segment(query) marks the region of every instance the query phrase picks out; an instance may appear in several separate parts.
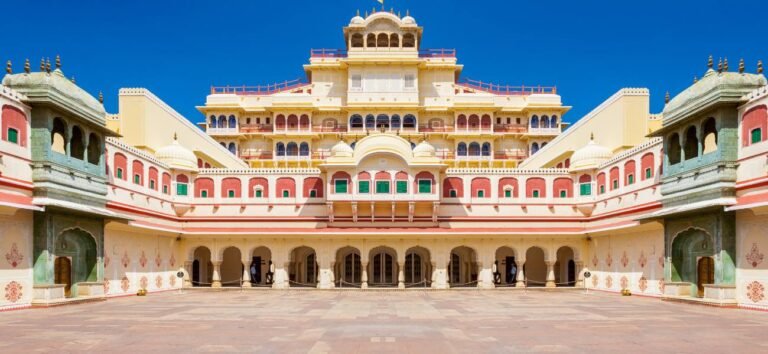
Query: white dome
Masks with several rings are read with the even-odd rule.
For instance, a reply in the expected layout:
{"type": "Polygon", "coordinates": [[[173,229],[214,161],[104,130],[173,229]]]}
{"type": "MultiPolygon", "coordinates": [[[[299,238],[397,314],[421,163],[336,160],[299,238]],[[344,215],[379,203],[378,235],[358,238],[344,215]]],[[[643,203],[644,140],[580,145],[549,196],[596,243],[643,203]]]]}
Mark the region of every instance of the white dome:
{"type": "Polygon", "coordinates": [[[339,141],[338,143],[331,148],[331,153],[333,157],[352,157],[354,152],[352,148],[347,143],[343,141],[339,141]]]}
{"type": "Polygon", "coordinates": [[[352,25],[358,24],[362,24],[364,23],[364,19],[360,16],[358,15],[351,19],[350,24],[354,24],[352,25]]]}
{"type": "Polygon", "coordinates": [[[167,164],[170,168],[191,171],[196,171],[198,168],[196,155],[191,151],[180,145],[175,137],[172,144],[161,148],[156,151],[155,155],[157,159],[167,164]]]}
{"type": "Polygon", "coordinates": [[[415,157],[434,157],[436,152],[436,150],[434,146],[429,143],[425,141],[423,141],[417,145],[413,150],[413,153],[415,157]]]}
{"type": "Polygon", "coordinates": [[[416,22],[414,18],[410,16],[405,16],[402,20],[403,24],[415,24],[416,22]]]}
{"type": "Polygon", "coordinates": [[[592,139],[587,145],[575,151],[570,158],[570,170],[573,171],[583,170],[596,168],[598,166],[602,163],[610,159],[613,155],[611,150],[603,146],[599,145],[592,139]]]}

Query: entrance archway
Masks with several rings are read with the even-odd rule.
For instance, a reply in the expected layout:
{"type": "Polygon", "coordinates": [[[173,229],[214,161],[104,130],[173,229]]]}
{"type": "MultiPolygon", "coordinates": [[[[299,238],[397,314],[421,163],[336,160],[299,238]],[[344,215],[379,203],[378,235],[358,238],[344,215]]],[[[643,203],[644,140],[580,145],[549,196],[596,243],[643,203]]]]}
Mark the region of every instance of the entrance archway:
{"type": "Polygon", "coordinates": [[[369,286],[378,287],[384,287],[397,286],[398,281],[397,277],[398,273],[396,259],[396,251],[388,247],[378,247],[373,249],[372,249],[369,255],[368,276],[368,280],[369,286]]]}
{"type": "Polygon", "coordinates": [[[703,285],[716,283],[714,272],[714,252],[715,246],[710,235],[704,231],[699,229],[689,229],[678,234],[674,239],[672,243],[671,282],[686,282],[692,285],[691,294],[695,289],[697,296],[703,296],[703,285]],[[709,272],[710,268],[710,260],[711,262],[711,272],[709,272]],[[701,261],[706,258],[710,259],[701,261]],[[692,288],[696,285],[696,289],[692,288]]]}
{"type": "Polygon", "coordinates": [[[545,261],[545,252],[540,248],[535,246],[530,248],[526,252],[526,261],[524,265],[524,273],[526,280],[526,287],[543,287],[546,283],[546,279],[547,267],[545,261]]]}
{"type": "Polygon", "coordinates": [[[575,284],[575,265],[573,249],[567,246],[563,246],[557,250],[557,260],[554,266],[555,278],[556,287],[573,287],[575,284]]]}
{"type": "Polygon", "coordinates": [[[455,247],[451,252],[448,268],[449,274],[449,282],[451,287],[461,287],[476,286],[478,271],[476,254],[474,250],[466,246],[455,247]]]}
{"type": "Polygon", "coordinates": [[[270,249],[262,246],[253,250],[249,266],[250,278],[251,284],[255,286],[265,286],[273,284],[273,276],[271,254],[270,249]]]}
{"type": "Polygon", "coordinates": [[[348,246],[340,249],[336,252],[335,275],[336,285],[340,287],[358,287],[362,285],[362,269],[360,251],[356,248],[348,246]]]}
{"type": "Polygon", "coordinates": [[[54,248],[54,254],[56,258],[54,262],[54,274],[60,278],[54,281],[58,284],[65,284],[65,291],[68,297],[77,297],[77,284],[84,282],[95,282],[99,281],[98,277],[97,256],[97,246],[94,237],[89,233],[80,229],[71,229],[63,232],[56,238],[54,248]]]}
{"type": "Polygon", "coordinates": [[[296,248],[292,251],[290,256],[289,277],[292,286],[299,286],[314,287],[317,285],[318,273],[318,268],[316,252],[313,248],[305,246],[301,246],[296,248]]]}
{"type": "Polygon", "coordinates": [[[704,284],[714,284],[714,274],[715,268],[714,261],[712,257],[702,257],[698,260],[697,269],[697,293],[698,297],[704,297],[704,284]]]}
{"type": "Polygon", "coordinates": [[[211,253],[209,249],[203,245],[195,249],[193,257],[194,257],[192,268],[192,285],[196,287],[210,287],[212,282],[213,269],[213,265],[211,261],[211,253]]]}
{"type": "Polygon", "coordinates": [[[223,253],[221,267],[221,282],[223,287],[240,287],[244,268],[242,261],[240,250],[236,247],[227,247],[223,253]]]}
{"type": "Polygon", "coordinates": [[[516,276],[517,278],[518,268],[515,253],[512,248],[504,246],[497,249],[495,256],[496,271],[494,274],[494,283],[498,286],[515,286],[516,276]]]}
{"type": "Polygon", "coordinates": [[[422,247],[412,247],[406,251],[404,268],[405,284],[406,287],[427,287],[431,286],[431,282],[432,266],[429,251],[422,247]]]}

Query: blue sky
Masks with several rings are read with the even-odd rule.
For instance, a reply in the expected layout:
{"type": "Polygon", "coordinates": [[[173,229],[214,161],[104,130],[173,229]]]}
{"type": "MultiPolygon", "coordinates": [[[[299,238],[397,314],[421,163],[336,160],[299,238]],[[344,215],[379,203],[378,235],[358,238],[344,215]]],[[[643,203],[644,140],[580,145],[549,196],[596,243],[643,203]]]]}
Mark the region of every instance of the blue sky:
{"type": "MultiPolygon", "coordinates": [[[[739,57],[745,59],[747,71],[754,72],[758,58],[768,65],[768,41],[762,24],[766,6],[759,1],[655,1],[526,1],[388,0],[386,6],[403,12],[407,9],[425,29],[422,48],[455,48],[464,67],[463,77],[512,85],[556,85],[565,104],[574,107],[563,119],[573,123],[621,87],[648,87],[652,93],[652,112],[662,111],[665,90],[676,94],[705,72],[707,55],[728,57],[732,71],[737,69],[739,57]]],[[[304,77],[301,65],[307,62],[310,48],[343,48],[342,28],[356,12],[378,6],[376,0],[280,1],[164,1],[158,0],[106,1],[84,0],[73,1],[17,0],[5,5],[6,15],[0,25],[0,60],[13,60],[15,72],[22,71],[24,58],[29,58],[35,71],[41,58],[62,55],[64,74],[76,77],[77,83],[96,96],[101,89],[105,94],[107,111],[117,112],[117,93],[120,87],[146,87],[192,121],[203,120],[195,106],[203,104],[211,85],[256,85],[304,77]]]]}

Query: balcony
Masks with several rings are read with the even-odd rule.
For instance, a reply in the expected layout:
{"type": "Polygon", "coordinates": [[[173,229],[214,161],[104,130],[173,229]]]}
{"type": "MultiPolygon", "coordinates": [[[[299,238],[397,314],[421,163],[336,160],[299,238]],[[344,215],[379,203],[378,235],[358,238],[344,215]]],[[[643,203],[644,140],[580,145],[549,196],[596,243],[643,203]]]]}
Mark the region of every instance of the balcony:
{"type": "Polygon", "coordinates": [[[539,136],[555,136],[560,134],[562,129],[558,128],[531,128],[527,131],[528,135],[539,136]]]}
{"type": "Polygon", "coordinates": [[[250,125],[241,125],[240,128],[240,132],[245,133],[265,133],[272,132],[273,130],[273,126],[271,125],[254,124],[250,125]]]}
{"type": "Polygon", "coordinates": [[[523,85],[519,86],[514,86],[497,84],[468,79],[463,80],[457,83],[457,84],[473,90],[481,91],[497,95],[507,96],[541,94],[556,94],[557,90],[555,86],[527,86],[523,85]]]}
{"type": "Polygon", "coordinates": [[[281,82],[272,84],[255,86],[212,86],[211,89],[210,94],[224,94],[247,95],[268,95],[291,90],[310,84],[302,79],[296,79],[294,80],[281,82]]]}
{"type": "MultiPolygon", "coordinates": [[[[319,49],[311,49],[310,54],[310,58],[347,58],[349,55],[349,51],[342,49],[331,49],[321,48],[319,49]]],[[[456,49],[423,49],[418,51],[418,58],[456,58],[456,49]]],[[[387,49],[387,51],[399,51],[412,50],[416,48],[355,48],[361,50],[366,50],[387,49]]]]}
{"type": "Polygon", "coordinates": [[[494,159],[497,160],[522,160],[528,157],[526,153],[521,151],[522,152],[498,152],[494,153],[494,159]]]}
{"type": "Polygon", "coordinates": [[[419,51],[419,58],[456,58],[456,49],[424,49],[419,51]]]}
{"type": "Polygon", "coordinates": [[[446,126],[438,127],[440,126],[432,127],[424,126],[420,126],[419,129],[420,132],[431,133],[445,133],[454,132],[455,128],[451,126],[446,126]]]}
{"type": "Polygon", "coordinates": [[[343,133],[348,131],[346,126],[328,126],[316,125],[311,129],[315,132],[328,133],[343,133]]]}
{"type": "Polygon", "coordinates": [[[240,158],[244,160],[271,160],[273,157],[273,152],[269,151],[262,152],[256,151],[241,151],[239,155],[240,158]]]}
{"type": "Polygon", "coordinates": [[[240,133],[237,128],[206,128],[206,133],[212,136],[229,136],[236,135],[240,134],[240,133]]]}
{"type": "Polygon", "coordinates": [[[376,193],[354,194],[350,193],[342,194],[330,193],[327,199],[329,201],[369,202],[435,202],[440,201],[440,196],[436,193],[419,193],[415,194],[407,193],[392,194],[376,193]]]}
{"type": "Polygon", "coordinates": [[[494,128],[494,132],[499,133],[505,133],[520,134],[525,133],[528,131],[528,127],[524,125],[508,124],[504,124],[500,125],[495,125],[494,128]]]}

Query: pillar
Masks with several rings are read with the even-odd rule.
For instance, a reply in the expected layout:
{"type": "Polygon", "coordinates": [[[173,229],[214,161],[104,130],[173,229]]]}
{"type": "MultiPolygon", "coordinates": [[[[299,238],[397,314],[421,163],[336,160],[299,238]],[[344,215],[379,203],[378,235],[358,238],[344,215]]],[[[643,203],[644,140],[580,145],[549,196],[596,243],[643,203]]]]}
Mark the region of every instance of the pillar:
{"type": "Polygon", "coordinates": [[[320,263],[318,288],[323,289],[330,289],[334,288],[333,262],[324,259],[320,259],[320,263]]]}
{"type": "Polygon", "coordinates": [[[213,264],[212,280],[212,283],[211,287],[214,288],[221,288],[222,286],[220,274],[220,266],[222,262],[223,261],[215,261],[211,263],[213,264]]]}
{"type": "Polygon", "coordinates": [[[554,266],[555,262],[553,261],[545,261],[545,263],[547,267],[547,271],[546,282],[545,287],[556,287],[555,280],[554,266]]]}
{"type": "Polygon", "coordinates": [[[361,272],[362,270],[361,277],[361,288],[363,289],[367,289],[368,287],[368,268],[369,262],[367,261],[361,261],[361,272]]]}
{"type": "Polygon", "coordinates": [[[447,289],[451,286],[448,283],[447,274],[447,270],[444,265],[441,269],[437,267],[436,262],[432,262],[433,272],[433,278],[432,287],[438,289],[447,289]]]}
{"type": "Polygon", "coordinates": [[[405,278],[404,273],[404,268],[405,264],[404,261],[398,261],[397,266],[398,264],[398,288],[403,289],[405,288],[405,284],[404,282],[405,278]]]}
{"type": "MultiPolygon", "coordinates": [[[[288,269],[290,269],[291,262],[287,261],[282,263],[282,267],[278,268],[276,267],[274,271],[273,278],[272,288],[277,289],[290,288],[290,284],[289,280],[288,269]]],[[[273,262],[273,264],[281,264],[279,263],[273,262]]]]}
{"type": "Polygon", "coordinates": [[[193,285],[191,281],[191,275],[192,271],[193,261],[186,261],[184,264],[184,269],[185,269],[183,281],[183,287],[185,288],[189,288],[193,287],[193,285]]]}
{"type": "Polygon", "coordinates": [[[248,259],[242,261],[243,265],[243,272],[241,286],[244,287],[250,287],[252,286],[251,281],[250,271],[250,267],[248,263],[248,259]]]}
{"type": "Polygon", "coordinates": [[[484,268],[482,262],[477,262],[478,272],[478,282],[477,287],[480,288],[487,288],[485,289],[495,288],[495,285],[493,277],[493,261],[490,268],[484,268]]]}
{"type": "Polygon", "coordinates": [[[516,282],[515,286],[523,288],[526,287],[525,281],[525,277],[523,265],[524,265],[526,260],[522,259],[517,261],[517,269],[516,282]]]}
{"type": "Polygon", "coordinates": [[[575,261],[576,271],[576,278],[575,287],[580,288],[584,287],[585,285],[584,280],[584,262],[582,261],[575,261]]]}

